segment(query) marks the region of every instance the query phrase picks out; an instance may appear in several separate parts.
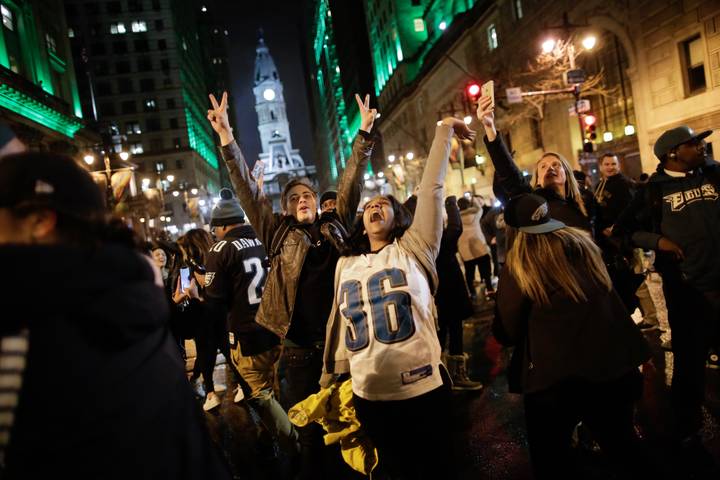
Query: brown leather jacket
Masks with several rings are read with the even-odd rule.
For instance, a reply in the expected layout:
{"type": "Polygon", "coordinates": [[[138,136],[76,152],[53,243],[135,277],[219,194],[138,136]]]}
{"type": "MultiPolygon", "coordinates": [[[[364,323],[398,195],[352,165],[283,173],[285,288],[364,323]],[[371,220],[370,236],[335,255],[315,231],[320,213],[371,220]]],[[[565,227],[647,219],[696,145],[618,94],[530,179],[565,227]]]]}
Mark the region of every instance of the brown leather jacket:
{"type": "MultiPolygon", "coordinates": [[[[255,322],[284,339],[289,329],[294,307],[299,278],[310,243],[306,235],[299,231],[291,228],[287,234],[278,253],[271,258],[271,267],[255,322]]],[[[230,178],[237,196],[261,242],[268,248],[273,244],[274,236],[280,231],[280,227],[295,222],[292,216],[273,213],[271,201],[258,189],[255,179],[251,175],[243,155],[235,141],[222,148],[222,154],[228,169],[230,178]]],[[[352,226],[360,199],[363,177],[374,143],[366,132],[357,135],[353,144],[352,154],[339,181],[337,191],[337,213],[346,230],[352,226]]]]}

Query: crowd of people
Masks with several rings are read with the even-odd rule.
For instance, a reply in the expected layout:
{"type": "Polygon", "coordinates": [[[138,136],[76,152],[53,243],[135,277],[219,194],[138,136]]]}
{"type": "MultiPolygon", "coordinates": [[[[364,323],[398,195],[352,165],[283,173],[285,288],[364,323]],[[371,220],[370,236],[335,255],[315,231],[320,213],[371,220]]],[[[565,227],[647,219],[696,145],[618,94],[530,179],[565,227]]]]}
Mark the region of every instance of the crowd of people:
{"type": "Polygon", "coordinates": [[[222,400],[213,378],[218,350],[231,370],[233,402],[246,402],[289,461],[291,479],[329,478],[344,467],[348,479],[363,473],[379,479],[456,478],[451,441],[451,391],[481,391],[484,384],[469,378],[462,325],[479,307],[494,306],[493,336],[514,350],[507,371],[510,391],[523,396],[529,451],[535,478],[577,478],[571,455],[572,432],[582,423],[619,475],[635,478],[658,475],[633,424],[634,407],[643,390],[642,371],[652,360],[644,333],[661,328],[646,282],[647,253],[655,252],[654,270],[661,275],[674,353],[672,433],[679,448],[700,449],[706,366],[716,367],[720,333],[720,168],[706,153],[704,137],[683,126],[667,131],[655,143],[658,171],[639,183],[622,175],[618,157],[609,151],[598,160],[602,179],[593,189],[560,153],[543,152],[530,180],[522,174],[495,128],[493,98],[480,96],[477,112],[495,171],[493,187],[497,205],[475,195],[446,196],[443,187],[454,137],[473,140],[476,135],[463,120],[449,117],[438,123],[419,187],[404,203],[391,195],[378,195],[361,205],[362,179],[373,151],[376,110],[356,95],[361,123],[336,191],[319,194],[305,178],[290,179],[281,195],[282,212],[276,212],[246,162],[228,121],[227,93],[219,100],[211,94],[207,118],[218,137],[233,189],[222,189],[208,228],[192,229],[173,242],[166,238],[144,243],[118,219],[108,218],[102,194],[89,175],[69,157],[26,151],[3,126],[0,137],[0,258],[18,267],[2,281],[7,300],[0,350],[0,463],[5,478],[30,478],[68,473],[78,478],[231,478],[231,472],[211,440],[202,411],[216,411],[222,400]],[[287,408],[347,382],[351,383],[350,414],[374,450],[378,465],[343,465],[339,447],[324,445],[321,422],[300,425],[288,416],[287,408]],[[185,375],[185,340],[194,338],[197,354],[191,376],[185,375]],[[630,315],[639,307],[643,320],[637,325],[630,315]]]}

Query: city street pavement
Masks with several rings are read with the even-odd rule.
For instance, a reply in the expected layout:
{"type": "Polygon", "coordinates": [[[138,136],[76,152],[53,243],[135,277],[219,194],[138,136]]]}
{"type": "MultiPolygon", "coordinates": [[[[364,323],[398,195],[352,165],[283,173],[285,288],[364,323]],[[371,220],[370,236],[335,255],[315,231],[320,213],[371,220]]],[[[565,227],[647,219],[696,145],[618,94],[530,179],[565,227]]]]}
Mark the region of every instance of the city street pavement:
{"type": "MultiPolygon", "coordinates": [[[[478,392],[458,392],[453,395],[452,419],[455,433],[453,443],[461,479],[501,480],[531,479],[521,396],[508,393],[505,369],[510,352],[502,348],[491,336],[492,308],[486,303],[464,326],[464,338],[467,352],[471,354],[469,366],[472,377],[483,382],[487,388],[478,392]]],[[[670,338],[659,278],[655,277],[648,284],[658,307],[660,324],[665,333],[653,332],[646,335],[652,347],[654,368],[645,371],[645,390],[637,410],[637,432],[644,438],[656,467],[676,479],[720,479],[720,371],[707,369],[708,379],[703,438],[707,456],[688,456],[669,440],[669,388],[672,372],[672,354],[663,350],[660,344],[670,338]]],[[[220,410],[206,414],[213,437],[219,444],[231,464],[236,479],[278,479],[290,468],[287,459],[276,460],[277,450],[270,439],[257,427],[258,419],[244,402],[238,405],[232,403],[233,387],[225,392],[220,410]]],[[[616,476],[605,463],[601,453],[592,449],[592,440],[585,440],[575,451],[585,479],[612,479],[616,476]]],[[[225,383],[224,364],[216,368],[216,383],[225,383]]],[[[358,478],[337,473],[333,478],[358,478]]]]}

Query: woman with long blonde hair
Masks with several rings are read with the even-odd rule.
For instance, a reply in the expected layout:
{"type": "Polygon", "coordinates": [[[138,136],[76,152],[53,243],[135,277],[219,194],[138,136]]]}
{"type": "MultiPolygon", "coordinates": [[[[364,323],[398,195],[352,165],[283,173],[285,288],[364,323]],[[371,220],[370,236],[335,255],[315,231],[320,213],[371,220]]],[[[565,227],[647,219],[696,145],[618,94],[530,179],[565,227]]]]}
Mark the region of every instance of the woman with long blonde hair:
{"type": "Polygon", "coordinates": [[[536,478],[582,478],[571,470],[570,445],[573,428],[581,421],[588,427],[606,454],[619,464],[639,468],[642,455],[638,453],[633,426],[633,405],[643,387],[638,367],[650,358],[647,344],[614,290],[599,250],[587,232],[550,218],[548,202],[538,195],[524,194],[511,199],[505,210],[505,222],[518,230],[499,281],[493,330],[497,339],[505,345],[515,346],[508,375],[511,392],[524,394],[525,412],[531,458],[536,478]]]}
{"type": "Polygon", "coordinates": [[[484,140],[495,169],[493,188],[497,198],[504,203],[515,195],[526,193],[534,193],[547,199],[550,214],[567,225],[588,231],[592,230],[592,219],[577,182],[574,176],[570,165],[563,155],[555,152],[544,152],[536,164],[530,183],[518,168],[495,127],[494,118],[494,108],[491,97],[481,96],[478,104],[477,115],[481,121],[486,133],[484,140]]]}

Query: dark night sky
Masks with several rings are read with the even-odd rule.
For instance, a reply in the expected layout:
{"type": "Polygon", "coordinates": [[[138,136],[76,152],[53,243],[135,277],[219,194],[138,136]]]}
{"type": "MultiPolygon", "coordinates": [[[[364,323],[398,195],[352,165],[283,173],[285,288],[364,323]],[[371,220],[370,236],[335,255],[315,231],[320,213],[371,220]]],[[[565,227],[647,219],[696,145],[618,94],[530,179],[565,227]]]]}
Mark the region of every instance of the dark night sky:
{"type": "Polygon", "coordinates": [[[263,28],[265,41],[275,62],[281,80],[283,84],[291,135],[294,148],[298,148],[303,159],[308,163],[313,163],[313,149],[305,81],[301,58],[302,53],[299,26],[302,0],[264,0],[258,1],[222,1],[227,26],[229,30],[229,58],[234,100],[234,114],[237,121],[237,130],[234,135],[241,143],[245,155],[249,163],[254,163],[261,151],[254,97],[252,92],[255,55],[259,28],[263,28]]]}

